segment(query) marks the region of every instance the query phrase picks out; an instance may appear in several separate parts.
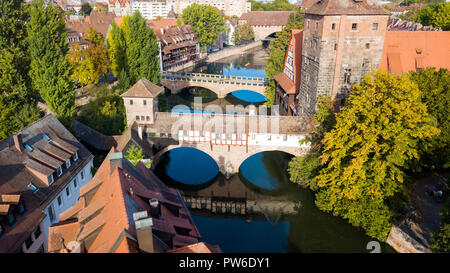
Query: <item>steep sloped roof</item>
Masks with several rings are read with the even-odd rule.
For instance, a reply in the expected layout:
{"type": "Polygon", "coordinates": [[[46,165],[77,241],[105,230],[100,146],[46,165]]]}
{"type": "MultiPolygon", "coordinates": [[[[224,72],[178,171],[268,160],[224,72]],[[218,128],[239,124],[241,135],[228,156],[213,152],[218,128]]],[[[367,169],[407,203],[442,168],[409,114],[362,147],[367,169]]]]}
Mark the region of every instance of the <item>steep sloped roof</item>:
{"type": "Polygon", "coordinates": [[[142,78],[127,91],[120,96],[123,97],[130,97],[149,98],[153,98],[155,97],[164,90],[164,88],[156,85],[144,78],[142,78]]]}

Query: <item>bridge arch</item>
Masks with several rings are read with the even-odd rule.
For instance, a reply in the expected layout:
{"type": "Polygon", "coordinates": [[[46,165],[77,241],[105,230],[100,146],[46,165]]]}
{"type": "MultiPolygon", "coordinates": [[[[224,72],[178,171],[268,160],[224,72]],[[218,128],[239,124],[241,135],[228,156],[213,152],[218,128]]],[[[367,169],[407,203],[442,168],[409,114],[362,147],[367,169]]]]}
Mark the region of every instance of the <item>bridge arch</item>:
{"type": "Polygon", "coordinates": [[[188,147],[197,149],[207,154],[215,160],[220,172],[223,174],[233,174],[238,172],[241,165],[245,160],[254,155],[262,152],[273,151],[281,151],[296,156],[304,155],[308,150],[300,147],[263,146],[255,146],[235,145],[212,145],[209,143],[202,143],[182,142],[178,144],[170,145],[165,147],[153,156],[153,166],[157,166],[161,159],[162,155],[171,150],[181,147],[188,147]]]}
{"type": "Polygon", "coordinates": [[[175,94],[179,93],[183,89],[189,87],[202,87],[210,90],[217,94],[219,98],[223,98],[229,93],[240,90],[248,90],[265,95],[265,88],[267,84],[267,79],[263,78],[243,76],[222,75],[193,73],[172,73],[164,72],[161,79],[161,84],[171,91],[171,93],[175,94]]]}

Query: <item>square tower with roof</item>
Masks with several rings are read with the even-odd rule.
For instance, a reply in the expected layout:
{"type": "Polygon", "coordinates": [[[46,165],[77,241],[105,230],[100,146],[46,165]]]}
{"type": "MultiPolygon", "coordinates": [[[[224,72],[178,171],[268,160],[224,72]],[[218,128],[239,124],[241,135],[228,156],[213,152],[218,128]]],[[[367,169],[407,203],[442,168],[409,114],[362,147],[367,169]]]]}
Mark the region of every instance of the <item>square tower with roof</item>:
{"type": "Polygon", "coordinates": [[[306,11],[303,38],[301,81],[298,98],[299,102],[299,114],[308,115],[314,114],[316,107],[316,100],[319,95],[331,96],[338,104],[342,104],[352,85],[360,82],[364,75],[368,74],[372,68],[377,70],[381,60],[384,45],[384,41],[389,13],[380,6],[373,5],[366,0],[318,0],[306,11]]]}

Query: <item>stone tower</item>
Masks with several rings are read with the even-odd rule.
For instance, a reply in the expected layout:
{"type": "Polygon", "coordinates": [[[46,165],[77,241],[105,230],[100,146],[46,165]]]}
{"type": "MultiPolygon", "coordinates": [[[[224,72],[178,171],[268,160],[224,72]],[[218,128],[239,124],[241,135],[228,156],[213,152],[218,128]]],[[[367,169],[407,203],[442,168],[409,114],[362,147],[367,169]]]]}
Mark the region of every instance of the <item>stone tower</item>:
{"type": "Polygon", "coordinates": [[[129,127],[135,121],[139,124],[154,124],[155,114],[158,109],[158,100],[157,96],[164,90],[164,88],[156,85],[144,78],[142,78],[127,91],[120,96],[123,98],[126,110],[127,124],[129,127]]]}
{"type": "Polygon", "coordinates": [[[382,55],[385,35],[389,14],[380,6],[371,5],[365,0],[317,0],[306,12],[303,37],[301,83],[298,97],[299,101],[299,114],[312,115],[316,108],[316,100],[319,95],[331,96],[337,103],[342,103],[352,85],[359,83],[365,74],[369,73],[372,69],[378,69],[382,55]]]}

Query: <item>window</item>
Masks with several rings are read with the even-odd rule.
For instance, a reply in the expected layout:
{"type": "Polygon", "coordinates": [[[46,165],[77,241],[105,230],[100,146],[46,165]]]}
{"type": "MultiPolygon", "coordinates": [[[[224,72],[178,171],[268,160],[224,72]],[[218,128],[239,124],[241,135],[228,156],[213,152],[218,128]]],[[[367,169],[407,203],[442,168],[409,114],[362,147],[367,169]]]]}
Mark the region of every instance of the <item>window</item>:
{"type": "Polygon", "coordinates": [[[61,208],[62,204],[62,200],[61,196],[58,196],[57,199],[58,206],[60,206],[61,208]]]}
{"type": "Polygon", "coordinates": [[[66,189],[66,195],[69,196],[70,196],[70,190],[69,185],[66,189]]]}
{"type": "Polygon", "coordinates": [[[337,43],[335,43],[334,45],[334,49],[336,52],[337,48],[337,43]]]}
{"type": "Polygon", "coordinates": [[[23,200],[21,200],[19,204],[18,211],[20,212],[18,213],[22,215],[24,214],[26,209],[25,210],[25,206],[23,200]]]}
{"type": "Polygon", "coordinates": [[[352,23],[352,30],[357,30],[357,23],[352,23]]]}
{"type": "Polygon", "coordinates": [[[43,133],[42,135],[44,139],[48,141],[49,142],[52,140],[50,138],[47,134],[43,133]]]}
{"type": "Polygon", "coordinates": [[[150,117],[148,116],[146,116],[146,121],[150,121],[150,117]]]}
{"type": "Polygon", "coordinates": [[[28,183],[28,188],[29,188],[34,192],[32,193],[36,193],[39,189],[31,183],[29,185],[28,183]]]}
{"type": "Polygon", "coordinates": [[[80,173],[81,179],[84,180],[84,172],[83,169],[80,173]]]}
{"type": "Polygon", "coordinates": [[[25,244],[26,249],[29,249],[33,243],[33,241],[31,237],[32,236],[30,236],[26,239],[25,244]]]}
{"type": "Polygon", "coordinates": [[[77,188],[78,186],[76,177],[73,182],[74,186],[74,188],[77,188]]]}
{"type": "Polygon", "coordinates": [[[133,100],[130,100],[130,105],[133,105],[133,100]]]}
{"type": "Polygon", "coordinates": [[[370,43],[366,43],[365,46],[366,49],[370,49],[370,43]]]}
{"type": "Polygon", "coordinates": [[[66,160],[66,168],[68,169],[71,165],[70,158],[66,160]]]}
{"type": "Polygon", "coordinates": [[[378,23],[373,23],[372,26],[372,30],[377,30],[378,28],[378,23]]]}
{"type": "Polygon", "coordinates": [[[136,116],[136,120],[139,121],[140,117],[138,116],[136,116]]]}
{"type": "Polygon", "coordinates": [[[57,170],[57,175],[60,176],[62,175],[62,168],[60,165],[57,170]]]}
{"type": "Polygon", "coordinates": [[[53,174],[50,174],[49,178],[48,176],[48,182],[50,186],[54,181],[53,174]]]}
{"type": "Polygon", "coordinates": [[[77,152],[75,152],[74,157],[74,161],[77,161],[78,160],[78,156],[77,152]]]}
{"type": "Polygon", "coordinates": [[[332,23],[331,29],[334,30],[335,30],[336,24],[334,23],[332,23]]]}
{"type": "Polygon", "coordinates": [[[28,144],[24,144],[25,148],[29,151],[32,152],[33,150],[33,148],[28,144]]]}
{"type": "Polygon", "coordinates": [[[54,212],[52,207],[51,205],[48,209],[48,213],[50,220],[50,221],[54,221],[55,219],[55,217],[54,212]]]}
{"type": "Polygon", "coordinates": [[[147,104],[146,100],[143,100],[143,105],[147,105],[147,104]]]}
{"type": "Polygon", "coordinates": [[[271,135],[268,135],[268,140],[271,140],[271,135]]]}
{"type": "Polygon", "coordinates": [[[284,135],[283,137],[283,141],[287,141],[287,135],[284,135]]]}
{"type": "Polygon", "coordinates": [[[141,120],[144,121],[145,119],[145,117],[143,116],[141,116],[141,120]]]}
{"type": "Polygon", "coordinates": [[[41,229],[39,224],[33,233],[34,234],[34,238],[36,239],[42,234],[41,229]]]}
{"type": "Polygon", "coordinates": [[[8,223],[10,226],[14,224],[15,222],[15,218],[12,212],[9,212],[8,217],[8,223]]]}

